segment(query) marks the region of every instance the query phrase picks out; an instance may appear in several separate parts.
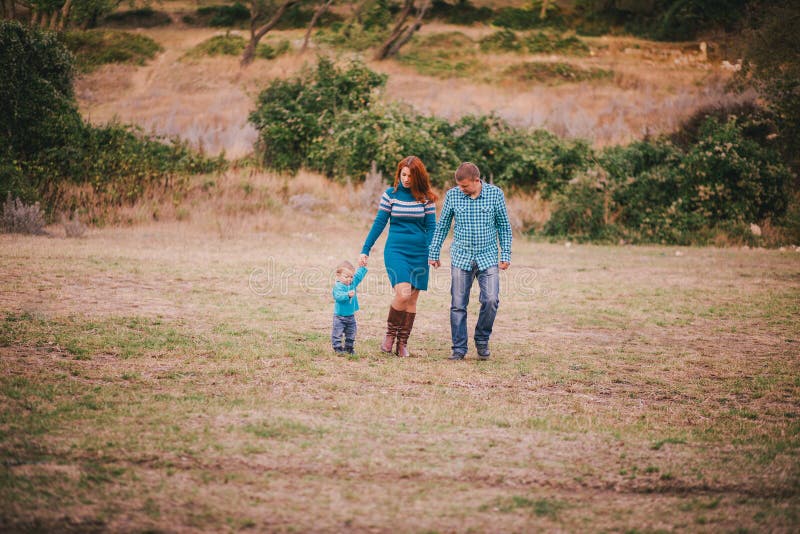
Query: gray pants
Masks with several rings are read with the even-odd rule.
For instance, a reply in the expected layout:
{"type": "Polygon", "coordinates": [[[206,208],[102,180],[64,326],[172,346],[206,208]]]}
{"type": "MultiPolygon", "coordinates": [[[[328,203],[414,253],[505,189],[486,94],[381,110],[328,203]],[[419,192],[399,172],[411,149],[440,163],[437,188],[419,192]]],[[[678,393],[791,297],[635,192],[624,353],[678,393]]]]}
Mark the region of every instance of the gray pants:
{"type": "Polygon", "coordinates": [[[346,316],[334,315],[331,339],[333,349],[337,352],[346,352],[352,354],[354,353],[354,346],[357,329],[357,325],[355,315],[346,316]],[[342,342],[342,337],[344,337],[344,345],[342,342]]]}

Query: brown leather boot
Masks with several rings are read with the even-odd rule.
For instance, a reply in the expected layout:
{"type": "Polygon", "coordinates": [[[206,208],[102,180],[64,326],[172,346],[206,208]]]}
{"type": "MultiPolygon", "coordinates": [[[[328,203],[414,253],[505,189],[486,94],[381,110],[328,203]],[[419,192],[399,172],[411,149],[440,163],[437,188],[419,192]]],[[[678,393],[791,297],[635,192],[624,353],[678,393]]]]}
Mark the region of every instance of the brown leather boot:
{"type": "Polygon", "coordinates": [[[387,331],[383,342],[380,347],[381,351],[387,353],[391,353],[397,334],[399,328],[400,328],[405,312],[397,310],[390,306],[390,308],[387,320],[387,331]]]}
{"type": "Polygon", "coordinates": [[[416,313],[404,312],[405,314],[404,319],[398,331],[397,337],[396,354],[400,357],[408,357],[410,354],[407,347],[408,339],[412,330],[416,313]]]}

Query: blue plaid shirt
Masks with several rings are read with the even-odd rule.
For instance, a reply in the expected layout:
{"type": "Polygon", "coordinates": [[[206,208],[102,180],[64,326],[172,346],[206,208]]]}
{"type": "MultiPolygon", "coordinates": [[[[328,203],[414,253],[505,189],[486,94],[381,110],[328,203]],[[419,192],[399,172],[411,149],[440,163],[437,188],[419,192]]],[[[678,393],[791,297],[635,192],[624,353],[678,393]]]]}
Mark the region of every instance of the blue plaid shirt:
{"type": "Polygon", "coordinates": [[[429,248],[429,260],[439,260],[441,247],[450,229],[451,221],[455,218],[453,242],[451,248],[451,266],[470,271],[474,262],[481,271],[498,263],[498,240],[500,247],[500,261],[511,262],[512,232],[507,213],[504,195],[501,189],[484,181],[479,196],[474,199],[462,192],[459,187],[453,187],[446,194],[442,211],[429,248]]]}

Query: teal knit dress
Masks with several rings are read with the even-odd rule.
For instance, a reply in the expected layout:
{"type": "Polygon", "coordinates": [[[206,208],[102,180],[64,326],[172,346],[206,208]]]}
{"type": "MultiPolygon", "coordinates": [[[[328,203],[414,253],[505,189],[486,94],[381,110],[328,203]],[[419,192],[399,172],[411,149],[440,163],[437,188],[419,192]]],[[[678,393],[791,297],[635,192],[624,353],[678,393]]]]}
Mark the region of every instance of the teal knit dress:
{"type": "Polygon", "coordinates": [[[436,224],[435,205],[432,201],[420,202],[413,197],[411,190],[398,183],[397,188],[391,187],[382,194],[375,220],[362,248],[362,254],[368,255],[388,222],[390,224],[388,236],[384,250],[384,262],[392,288],[399,283],[406,282],[416,289],[427,290],[429,273],[428,250],[436,224]]]}

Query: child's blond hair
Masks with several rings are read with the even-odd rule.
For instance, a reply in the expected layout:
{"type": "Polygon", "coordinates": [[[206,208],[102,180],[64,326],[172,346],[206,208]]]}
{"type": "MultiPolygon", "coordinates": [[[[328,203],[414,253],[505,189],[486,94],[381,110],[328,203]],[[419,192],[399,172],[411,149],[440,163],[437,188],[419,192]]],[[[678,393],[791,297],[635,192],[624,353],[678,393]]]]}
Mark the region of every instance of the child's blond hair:
{"type": "Polygon", "coordinates": [[[354,271],[355,269],[353,265],[353,264],[346,260],[341,262],[337,265],[335,273],[337,274],[337,275],[342,273],[345,269],[349,271],[354,271]]]}

